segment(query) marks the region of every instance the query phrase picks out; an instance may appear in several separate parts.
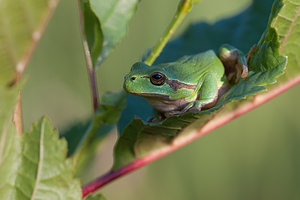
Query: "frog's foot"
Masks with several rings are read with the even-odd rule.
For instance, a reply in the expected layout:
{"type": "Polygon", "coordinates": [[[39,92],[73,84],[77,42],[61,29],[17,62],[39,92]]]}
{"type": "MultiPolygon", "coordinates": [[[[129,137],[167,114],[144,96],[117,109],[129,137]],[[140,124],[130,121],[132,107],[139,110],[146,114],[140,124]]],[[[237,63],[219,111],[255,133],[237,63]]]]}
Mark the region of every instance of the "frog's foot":
{"type": "Polygon", "coordinates": [[[240,51],[235,48],[228,45],[224,46],[222,46],[219,51],[219,57],[223,64],[225,68],[225,73],[227,77],[229,83],[233,84],[237,84],[240,80],[241,78],[245,78],[248,74],[247,59],[240,51]]]}

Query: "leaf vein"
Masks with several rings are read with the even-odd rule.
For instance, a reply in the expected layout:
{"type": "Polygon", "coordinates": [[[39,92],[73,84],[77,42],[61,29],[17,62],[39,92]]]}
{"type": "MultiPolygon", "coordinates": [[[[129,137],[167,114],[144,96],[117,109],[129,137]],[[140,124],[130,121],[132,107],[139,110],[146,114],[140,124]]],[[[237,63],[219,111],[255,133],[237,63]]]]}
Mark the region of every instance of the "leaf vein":
{"type": "Polygon", "coordinates": [[[104,25],[104,23],[107,27],[107,24],[106,23],[109,18],[114,12],[117,6],[119,1],[115,1],[115,2],[112,6],[110,10],[108,11],[108,15],[104,17],[103,16],[103,20],[100,19],[100,23],[104,25]]]}
{"type": "Polygon", "coordinates": [[[31,197],[23,191],[22,188],[17,185],[13,185],[9,184],[11,187],[15,187],[16,189],[17,190],[23,194],[24,196],[29,197],[31,197]]]}
{"type": "Polygon", "coordinates": [[[300,5],[300,3],[292,1],[290,1],[290,3],[295,5],[298,6],[300,5]]]}
{"type": "Polygon", "coordinates": [[[44,140],[45,122],[45,120],[42,120],[42,124],[40,134],[40,144],[39,159],[37,173],[35,185],[33,191],[31,198],[31,200],[33,200],[35,197],[37,190],[37,189],[39,185],[41,173],[43,162],[44,151],[43,147],[44,148],[43,144],[44,140]]]}
{"type": "Polygon", "coordinates": [[[290,35],[293,28],[295,24],[297,19],[298,19],[300,12],[300,8],[299,8],[291,24],[287,33],[284,38],[284,39],[281,44],[279,50],[281,52],[289,36],[290,35]]]}
{"type": "Polygon", "coordinates": [[[18,176],[21,176],[30,180],[30,181],[34,180],[34,178],[30,176],[28,176],[20,172],[17,172],[18,176]]]}
{"type": "Polygon", "coordinates": [[[286,21],[291,21],[292,23],[293,19],[289,18],[288,17],[284,15],[279,14],[277,15],[283,19],[288,20],[286,21]]]}
{"type": "Polygon", "coordinates": [[[22,153],[24,159],[25,158],[26,159],[35,165],[39,163],[29,157],[27,154],[22,153]]]}

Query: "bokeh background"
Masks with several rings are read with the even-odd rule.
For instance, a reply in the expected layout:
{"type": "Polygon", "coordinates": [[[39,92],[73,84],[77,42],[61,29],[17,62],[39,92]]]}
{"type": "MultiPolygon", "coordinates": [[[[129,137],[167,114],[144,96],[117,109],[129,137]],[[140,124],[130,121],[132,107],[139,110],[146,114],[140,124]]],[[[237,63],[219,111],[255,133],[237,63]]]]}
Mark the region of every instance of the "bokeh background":
{"type": "MultiPolygon", "coordinates": [[[[135,172],[112,183],[100,190],[109,200],[126,200],[205,199],[239,200],[256,199],[290,199],[300,199],[300,122],[298,114],[300,110],[299,102],[300,96],[299,92],[300,86],[295,87],[275,98],[269,102],[173,153],[135,172]]],[[[29,129],[32,123],[44,115],[48,116],[56,128],[63,131],[73,124],[85,120],[92,113],[91,98],[79,27],[77,1],[61,0],[41,40],[26,71],[25,75],[27,82],[23,92],[23,107],[25,128],[29,129]]],[[[153,46],[165,29],[174,14],[178,1],[172,0],[143,0],[140,4],[137,12],[129,27],[129,33],[97,72],[98,84],[101,96],[105,91],[118,90],[122,87],[123,78],[133,63],[139,60],[149,48],[153,46]]],[[[204,0],[197,5],[176,34],[180,34],[190,23],[198,21],[213,23],[221,19],[235,15],[245,9],[252,2],[248,0],[204,0]]],[[[115,131],[100,145],[98,154],[82,175],[84,184],[108,170],[112,162],[112,147],[116,139],[115,131]]]]}

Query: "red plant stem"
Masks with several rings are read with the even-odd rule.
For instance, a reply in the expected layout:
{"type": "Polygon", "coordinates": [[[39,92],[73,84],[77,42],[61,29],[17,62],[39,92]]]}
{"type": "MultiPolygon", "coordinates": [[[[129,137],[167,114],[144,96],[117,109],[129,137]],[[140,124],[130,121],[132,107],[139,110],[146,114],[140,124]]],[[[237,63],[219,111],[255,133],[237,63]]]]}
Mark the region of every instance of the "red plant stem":
{"type": "Polygon", "coordinates": [[[295,85],[300,83],[300,76],[297,76],[289,81],[273,89],[266,93],[261,94],[254,97],[253,100],[241,106],[232,112],[226,114],[221,117],[213,119],[206,124],[202,127],[194,132],[194,134],[190,134],[187,136],[180,138],[176,140],[170,145],[157,150],[143,157],[139,158],[124,166],[118,169],[109,172],[98,178],[86,185],[82,188],[82,192],[83,198],[90,193],[93,192],[117,178],[127,174],[164,156],[172,152],[189,143],[202,136],[227,123],[241,115],[246,113],[255,108],[265,103],[295,85]]]}

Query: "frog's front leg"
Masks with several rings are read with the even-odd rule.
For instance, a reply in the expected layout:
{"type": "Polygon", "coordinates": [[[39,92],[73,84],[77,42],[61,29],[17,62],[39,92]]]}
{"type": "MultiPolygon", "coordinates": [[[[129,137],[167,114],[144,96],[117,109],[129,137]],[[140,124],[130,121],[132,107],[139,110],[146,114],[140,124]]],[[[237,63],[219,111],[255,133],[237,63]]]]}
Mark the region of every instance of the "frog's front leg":
{"type": "Polygon", "coordinates": [[[236,84],[239,82],[240,78],[245,78],[248,74],[247,59],[245,55],[242,52],[235,48],[229,45],[223,45],[219,50],[219,57],[223,64],[225,68],[225,73],[227,77],[228,82],[232,84],[236,84]]]}
{"type": "Polygon", "coordinates": [[[212,73],[210,73],[206,75],[205,79],[200,88],[198,92],[197,100],[191,103],[190,104],[189,112],[198,112],[202,110],[204,108],[209,108],[213,107],[216,103],[218,99],[218,83],[214,74],[212,73]]]}

